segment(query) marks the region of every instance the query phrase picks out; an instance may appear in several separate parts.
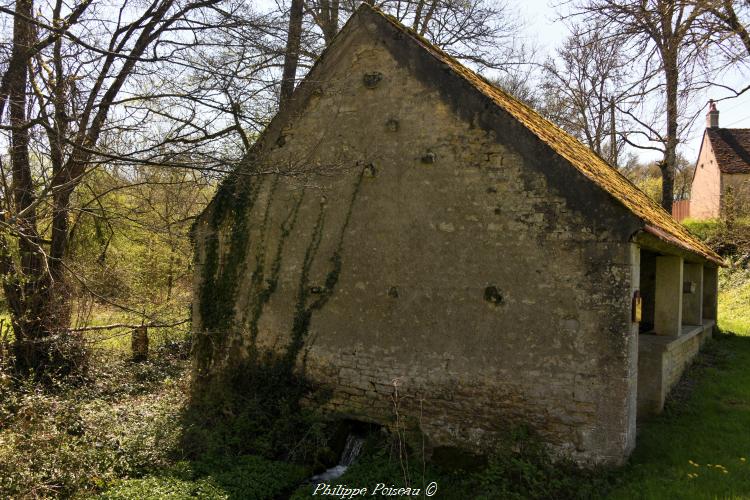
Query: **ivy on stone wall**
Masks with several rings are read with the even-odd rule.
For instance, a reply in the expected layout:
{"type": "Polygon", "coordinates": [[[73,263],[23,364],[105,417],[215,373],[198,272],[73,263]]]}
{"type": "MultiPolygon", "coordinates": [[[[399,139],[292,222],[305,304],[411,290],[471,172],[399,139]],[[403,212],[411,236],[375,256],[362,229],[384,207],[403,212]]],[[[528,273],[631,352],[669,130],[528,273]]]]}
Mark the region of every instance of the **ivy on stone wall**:
{"type": "MultiPolygon", "coordinates": [[[[229,356],[230,342],[238,343],[249,340],[250,364],[259,362],[255,343],[259,332],[259,322],[266,306],[277,289],[284,248],[297,223],[299,213],[307,192],[303,188],[282,223],[269,270],[266,265],[269,227],[279,176],[272,178],[261,224],[258,228],[258,240],[254,247],[254,260],[252,272],[243,273],[251,244],[249,240],[249,228],[250,213],[258,201],[263,184],[262,178],[241,178],[233,175],[221,186],[211,207],[209,226],[203,242],[205,252],[199,298],[201,317],[204,329],[196,334],[194,350],[199,375],[206,375],[211,371],[221,355],[229,356]],[[247,284],[249,288],[249,309],[244,325],[236,324],[237,287],[247,284]],[[222,249],[220,237],[229,234],[229,240],[222,249]],[[243,279],[243,275],[250,275],[250,283],[243,279]],[[243,330],[249,334],[246,340],[243,335],[243,330]]],[[[329,259],[329,268],[322,287],[310,287],[310,273],[325,233],[327,206],[325,199],[321,199],[309,243],[305,251],[297,291],[289,342],[286,349],[273,356],[282,365],[275,368],[290,374],[307,338],[313,313],[323,308],[334,293],[342,267],[341,254],[345,236],[364,177],[364,169],[357,176],[333,252],[329,259]]]]}
{"type": "Polygon", "coordinates": [[[221,352],[228,337],[227,333],[234,328],[234,306],[239,272],[245,263],[249,238],[247,225],[248,215],[255,203],[261,186],[261,182],[251,182],[251,177],[243,178],[237,175],[232,175],[220,186],[210,208],[209,228],[203,242],[205,251],[199,300],[201,317],[204,327],[203,332],[197,332],[194,342],[194,354],[197,364],[198,373],[203,374],[211,367],[217,354],[221,352]],[[220,247],[221,233],[230,234],[227,250],[222,251],[226,261],[221,262],[220,247]]]}
{"type": "Polygon", "coordinates": [[[341,256],[345,235],[349,225],[357,197],[360,191],[365,172],[363,169],[357,177],[344,220],[333,253],[329,259],[330,269],[326,276],[323,288],[313,295],[309,280],[309,273],[320,245],[325,225],[325,201],[321,200],[318,215],[311,239],[304,257],[302,269],[298,286],[297,297],[291,334],[291,341],[283,357],[283,362],[287,369],[292,369],[308,335],[312,316],[315,311],[322,309],[332,296],[339,279],[342,266],[341,256]],[[310,304],[311,296],[317,297],[310,304]]]}

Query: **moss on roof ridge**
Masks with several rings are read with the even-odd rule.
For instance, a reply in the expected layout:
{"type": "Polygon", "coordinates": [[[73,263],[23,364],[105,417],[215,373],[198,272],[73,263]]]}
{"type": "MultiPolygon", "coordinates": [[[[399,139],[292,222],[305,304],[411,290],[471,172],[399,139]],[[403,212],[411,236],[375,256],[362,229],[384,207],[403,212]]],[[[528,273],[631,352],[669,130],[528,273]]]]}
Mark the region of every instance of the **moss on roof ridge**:
{"type": "Polygon", "coordinates": [[[585,176],[606,191],[620,203],[646,223],[656,226],[674,237],[676,241],[669,239],[669,243],[678,244],[689,250],[717,263],[723,264],[723,259],[704,243],[694,236],[659,205],[645,194],[618,170],[610,165],[574,137],[504,90],[492,84],[483,77],[463,65],[444,51],[434,45],[425,38],[402,24],[395,18],[378,9],[364,3],[361,8],[368,8],[386,20],[392,25],[412,38],[439,61],[443,63],[524,125],[528,129],[585,176]]]}

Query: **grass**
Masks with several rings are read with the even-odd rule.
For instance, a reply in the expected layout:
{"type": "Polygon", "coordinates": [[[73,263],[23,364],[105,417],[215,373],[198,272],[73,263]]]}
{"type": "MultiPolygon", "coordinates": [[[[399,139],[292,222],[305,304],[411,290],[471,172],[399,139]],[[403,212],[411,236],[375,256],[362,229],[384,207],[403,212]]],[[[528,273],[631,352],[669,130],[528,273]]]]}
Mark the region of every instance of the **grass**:
{"type": "Polygon", "coordinates": [[[668,401],[664,413],[644,423],[638,438],[637,447],[628,465],[622,472],[619,484],[609,496],[614,499],[652,499],[675,498],[693,499],[720,498],[750,498],[750,368],[750,337],[746,335],[720,335],[707,345],[702,354],[689,370],[677,390],[668,401]]]}
{"type": "Polygon", "coordinates": [[[217,462],[206,461],[193,463],[187,462],[179,462],[164,473],[143,478],[118,481],[97,497],[101,500],[121,500],[130,499],[139,500],[184,499],[197,498],[214,500],[235,499],[259,500],[288,497],[291,491],[309,475],[309,470],[303,467],[253,456],[242,456],[217,462]]]}
{"type": "Polygon", "coordinates": [[[619,484],[609,496],[614,499],[658,499],[669,498],[692,499],[725,498],[750,498],[750,272],[740,269],[722,270],[719,300],[719,325],[725,331],[733,333],[718,335],[706,347],[668,400],[664,413],[644,423],[638,438],[637,447],[627,467],[622,471],[619,484]]]}
{"type": "Polygon", "coordinates": [[[740,335],[750,336],[750,270],[728,270],[722,269],[720,274],[719,315],[718,320],[723,330],[734,332],[740,335]]]}

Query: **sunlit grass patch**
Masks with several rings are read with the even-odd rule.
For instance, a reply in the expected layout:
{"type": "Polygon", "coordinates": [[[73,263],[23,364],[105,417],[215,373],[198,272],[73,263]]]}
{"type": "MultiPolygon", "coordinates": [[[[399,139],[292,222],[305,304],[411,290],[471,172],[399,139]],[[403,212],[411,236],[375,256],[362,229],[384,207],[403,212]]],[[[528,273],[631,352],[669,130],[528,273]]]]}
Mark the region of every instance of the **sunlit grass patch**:
{"type": "Polygon", "coordinates": [[[743,269],[721,270],[721,283],[719,295],[719,302],[718,321],[722,330],[731,332],[741,335],[750,335],[750,270],[743,269]]]}
{"type": "Polygon", "coordinates": [[[636,450],[611,498],[624,499],[636,498],[649,499],[678,498],[750,498],[750,431],[750,336],[720,335],[705,347],[705,351],[686,375],[695,383],[689,398],[668,401],[664,414],[642,423],[636,450]]]}

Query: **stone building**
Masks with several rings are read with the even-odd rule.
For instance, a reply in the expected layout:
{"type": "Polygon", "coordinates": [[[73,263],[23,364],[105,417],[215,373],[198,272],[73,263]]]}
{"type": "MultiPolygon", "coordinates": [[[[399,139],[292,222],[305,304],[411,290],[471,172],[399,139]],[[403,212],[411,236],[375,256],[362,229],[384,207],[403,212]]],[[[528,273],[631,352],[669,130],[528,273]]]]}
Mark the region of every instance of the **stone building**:
{"type": "Polygon", "coordinates": [[[336,416],[391,425],[396,392],[400,417],[423,430],[430,446],[453,445],[482,449],[518,423],[533,427],[554,449],[582,461],[620,463],[635,446],[636,415],[659,411],[669,390],[712,329],[716,316],[717,267],[722,260],[614,169],[572,137],[380,11],[364,5],[357,10],[296,90],[293,102],[273,119],[237,172],[227,180],[195,226],[196,272],[193,314],[197,382],[241,369],[242,363],[268,353],[296,364],[313,382],[332,390],[326,408],[336,416]]]}
{"type": "Polygon", "coordinates": [[[745,215],[750,213],[750,129],[719,128],[719,113],[715,103],[711,100],[706,119],[706,127],[702,140],[691,188],[689,216],[696,219],[710,219],[717,218],[726,210],[745,215]]]}

